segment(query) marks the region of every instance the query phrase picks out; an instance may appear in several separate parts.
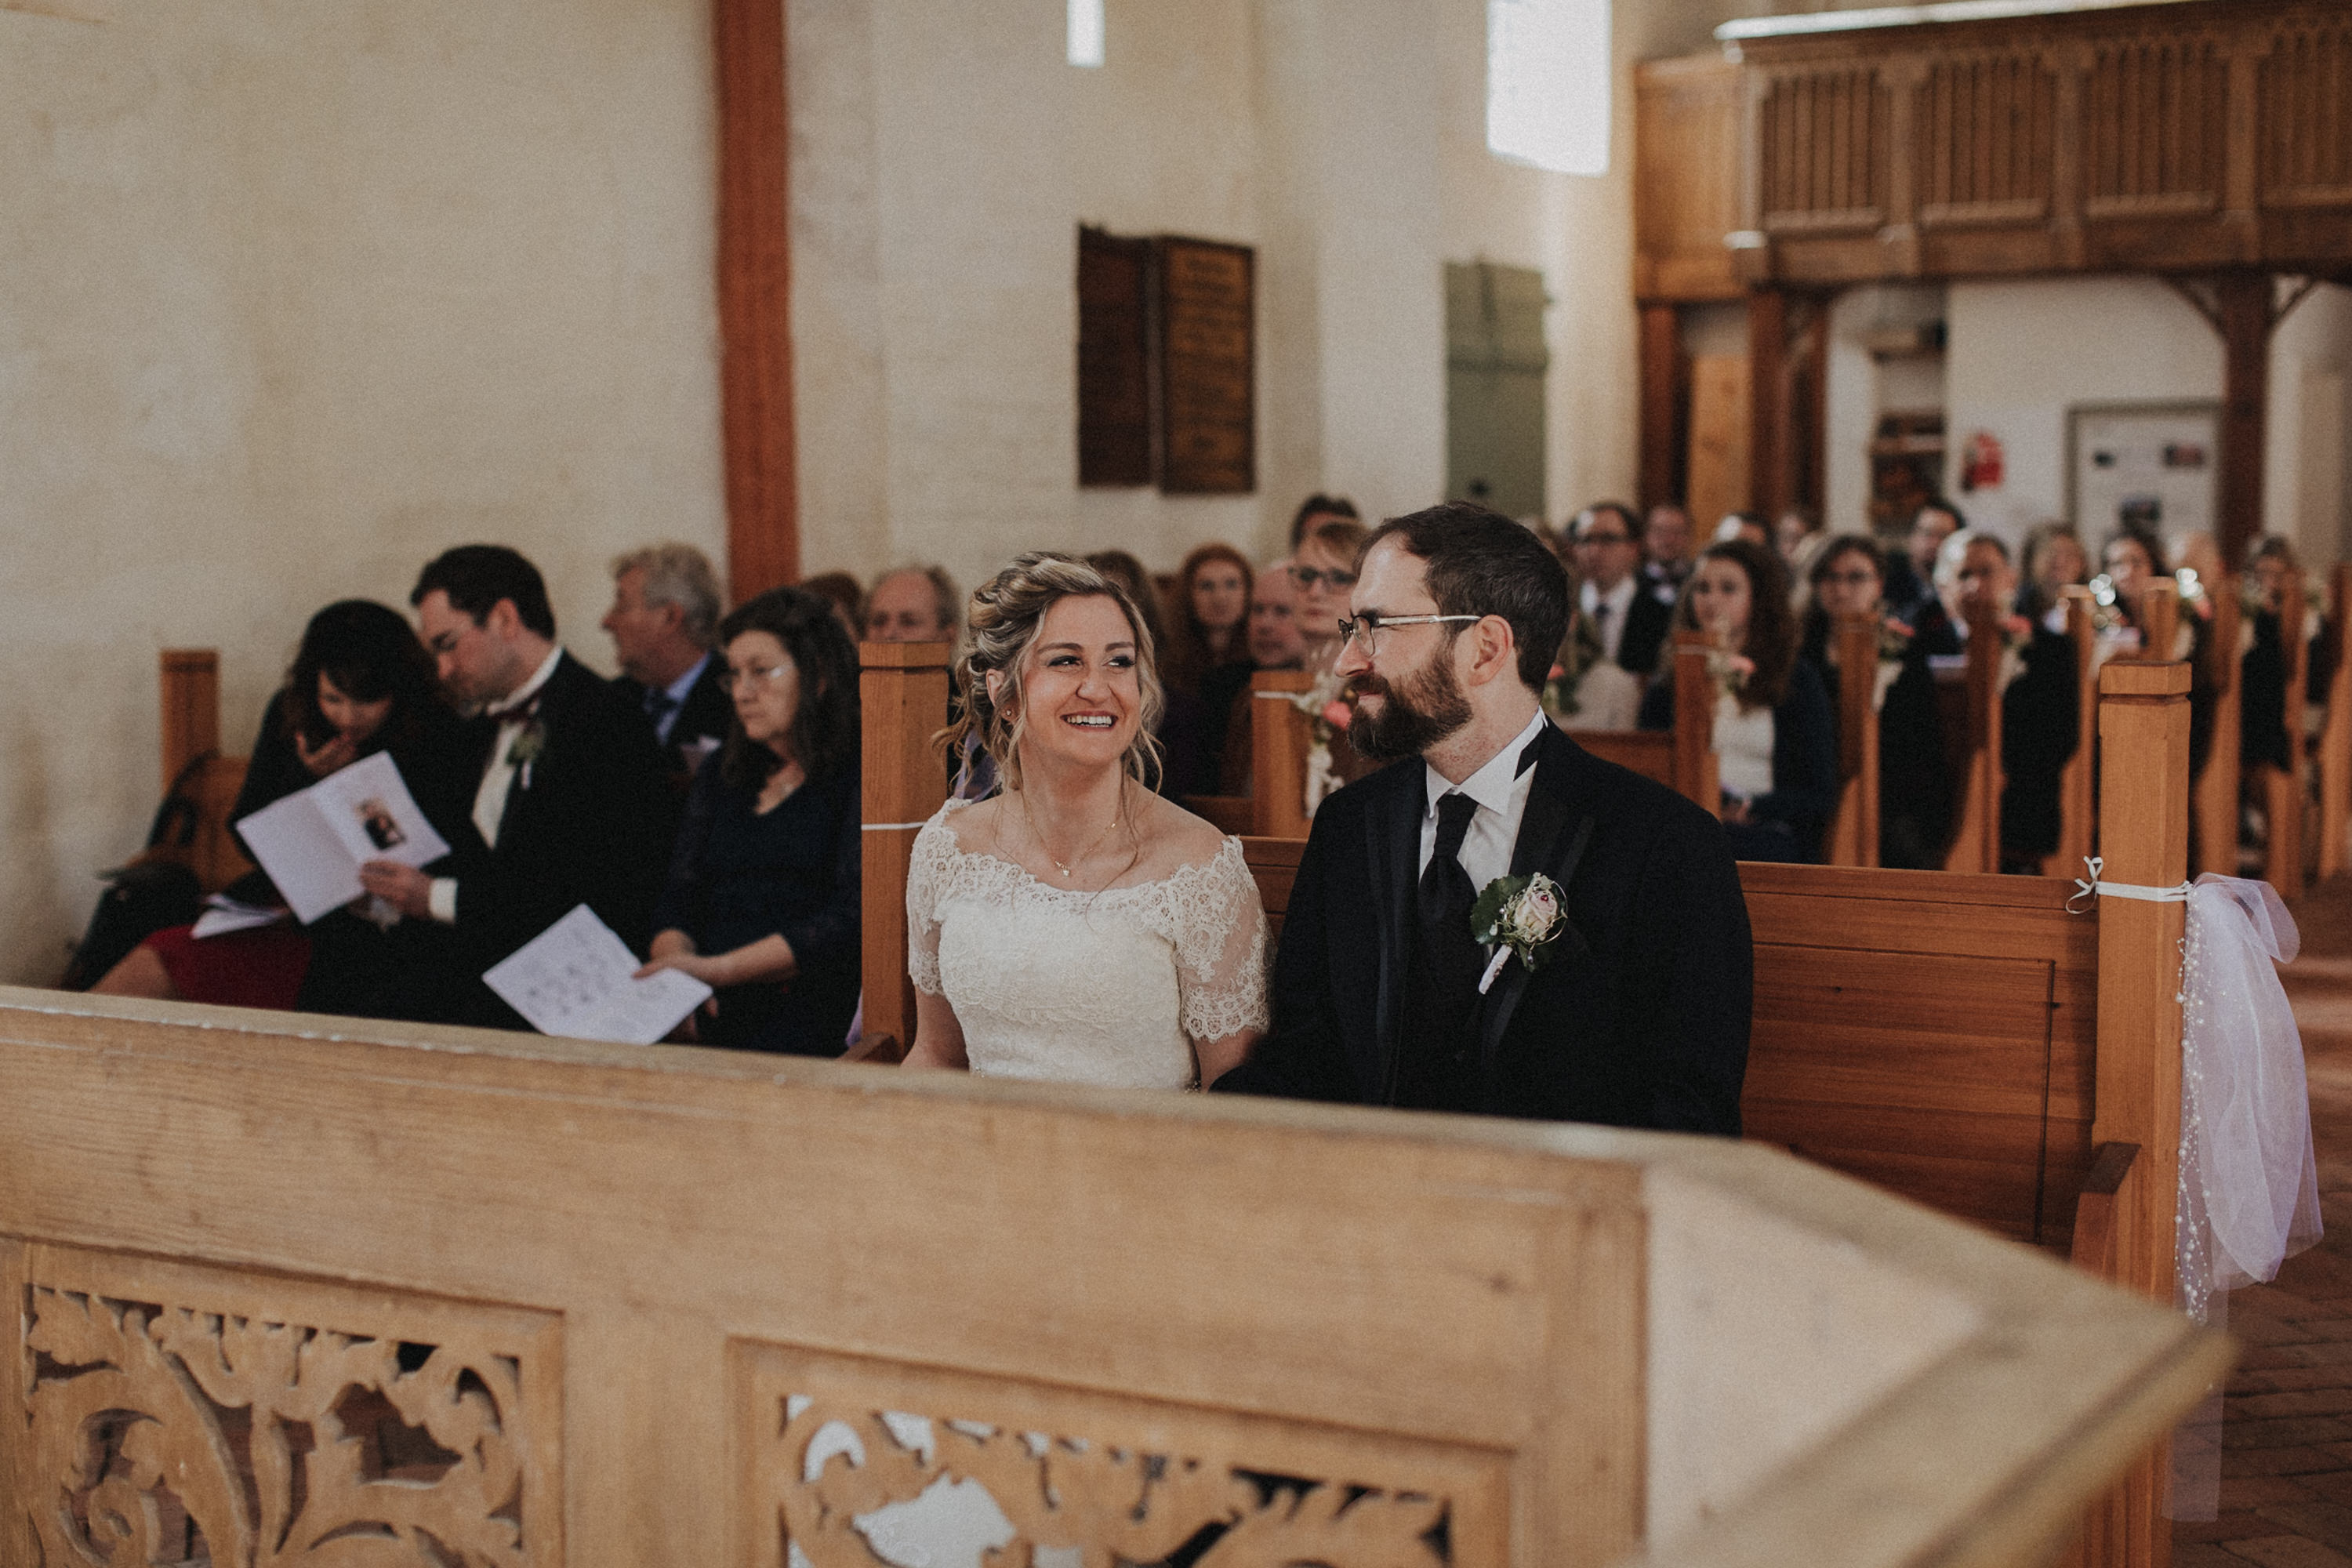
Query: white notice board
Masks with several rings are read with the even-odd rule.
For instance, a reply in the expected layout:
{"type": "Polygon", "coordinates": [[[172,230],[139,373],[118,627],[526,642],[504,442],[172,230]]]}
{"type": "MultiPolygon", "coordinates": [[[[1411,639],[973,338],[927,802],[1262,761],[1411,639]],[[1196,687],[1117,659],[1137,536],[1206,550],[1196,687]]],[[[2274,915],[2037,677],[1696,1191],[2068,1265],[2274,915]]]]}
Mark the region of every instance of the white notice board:
{"type": "Polygon", "coordinates": [[[2068,411],[2068,507],[2070,518],[2088,548],[2095,552],[2108,536],[2127,523],[2147,530],[2175,546],[2189,533],[2216,531],[2220,405],[2212,402],[2081,405],[2068,411]]]}

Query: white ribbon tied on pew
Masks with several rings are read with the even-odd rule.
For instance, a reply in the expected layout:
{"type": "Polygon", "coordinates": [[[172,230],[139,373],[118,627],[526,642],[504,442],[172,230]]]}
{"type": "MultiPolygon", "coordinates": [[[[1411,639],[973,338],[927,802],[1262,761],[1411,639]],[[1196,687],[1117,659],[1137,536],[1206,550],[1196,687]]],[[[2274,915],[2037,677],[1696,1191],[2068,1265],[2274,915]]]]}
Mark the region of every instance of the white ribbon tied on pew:
{"type": "MultiPolygon", "coordinates": [[[[2068,909],[2089,897],[2122,897],[2188,904],[2179,999],[2183,1006],[2182,1100],[2176,1209],[2176,1303],[2191,1320],[2216,1329],[2226,1327],[2228,1290],[2273,1279],[2286,1258],[2317,1242],[2322,1233],[2305,1069],[2297,1026],[2275,966],[2296,956],[2300,936],[2280,897],[2266,882],[2206,874],[2194,883],[2162,889],[2104,881],[2095,857],[2068,909]]],[[[2219,1384],[2175,1433],[2167,1516],[2176,1520],[2211,1520],[2217,1513],[2222,1413],[2219,1384]]]]}

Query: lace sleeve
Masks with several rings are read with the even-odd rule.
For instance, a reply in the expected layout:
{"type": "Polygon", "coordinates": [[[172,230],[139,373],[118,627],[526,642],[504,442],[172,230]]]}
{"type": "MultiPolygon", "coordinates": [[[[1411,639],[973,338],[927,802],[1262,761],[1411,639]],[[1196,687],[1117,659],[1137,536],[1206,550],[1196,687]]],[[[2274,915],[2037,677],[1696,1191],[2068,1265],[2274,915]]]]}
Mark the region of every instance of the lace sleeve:
{"type": "Polygon", "coordinates": [[[956,850],[952,832],[945,824],[945,806],[920,829],[914,846],[906,885],[908,963],[908,977],[919,991],[936,996],[943,993],[939,964],[939,901],[945,889],[944,866],[956,850]]]}
{"type": "Polygon", "coordinates": [[[1181,998],[1181,1025],[1188,1037],[1201,1041],[1217,1040],[1244,1030],[1264,1030],[1268,1023],[1264,915],[1259,895],[1237,839],[1227,837],[1216,857],[1195,876],[1172,878],[1169,884],[1181,998]]]}

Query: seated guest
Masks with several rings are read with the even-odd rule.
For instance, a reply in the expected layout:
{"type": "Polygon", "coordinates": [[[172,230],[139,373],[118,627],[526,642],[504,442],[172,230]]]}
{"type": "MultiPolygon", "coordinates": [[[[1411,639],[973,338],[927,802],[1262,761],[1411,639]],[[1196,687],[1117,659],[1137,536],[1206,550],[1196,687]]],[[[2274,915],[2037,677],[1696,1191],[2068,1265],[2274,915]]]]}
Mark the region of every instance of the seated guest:
{"type": "MultiPolygon", "coordinates": [[[[2079,741],[2076,665],[2073,644],[2064,635],[2011,613],[2000,616],[2000,630],[2014,653],[2002,691],[2000,834],[2002,870],[2038,875],[2044,858],[2055,852],[2060,833],[2060,778],[2079,741]]],[[[2005,606],[2014,600],[2015,582],[2006,544],[1990,533],[1964,529],[1948,538],[1938,555],[1936,575],[1946,624],[1952,631],[1954,650],[1966,648],[1972,616],[1979,603],[2005,606]]]]}
{"type": "MultiPolygon", "coordinates": [[[[2090,575],[2088,558],[2073,526],[2060,520],[2039,523],[2027,531],[2022,547],[2022,579],[2015,600],[2015,612],[2037,623],[2045,622],[2060,610],[2063,587],[2085,584],[2090,575]]],[[[2053,631],[2063,631],[2063,620],[2050,626],[2053,631]]]]}
{"type": "Polygon", "coordinates": [[[1338,623],[1348,615],[1349,594],[1356,583],[1357,559],[1367,533],[1361,523],[1345,519],[1327,519],[1315,526],[1292,556],[1290,573],[1297,594],[1296,615],[1307,649],[1303,667],[1318,674],[1328,671],[1338,652],[1338,623]]]}
{"type": "MultiPolygon", "coordinates": [[[[436,687],[431,658],[398,613],[371,601],[347,600],[328,605],[310,619],[283,688],[267,707],[241,790],[228,816],[231,825],[375,752],[390,752],[417,805],[444,837],[456,844],[464,824],[465,787],[457,721],[436,687]]],[[[172,928],[150,938],[92,987],[100,993],[356,1015],[401,1016],[392,987],[399,953],[423,932],[386,930],[352,910],[336,910],[304,930],[287,922],[195,941],[189,927],[172,928]]],[[[226,890],[247,905],[283,906],[284,899],[257,868],[226,890]]]]}
{"type": "Polygon", "coordinates": [[[1951,830],[1950,784],[1932,674],[1907,626],[1886,616],[1882,599],[1884,579],[1878,546],[1864,534],[1831,536],[1815,553],[1810,578],[1810,603],[1801,621],[1800,658],[1814,667],[1829,694],[1839,689],[1836,630],[1841,617],[1867,615],[1878,620],[1880,865],[1903,868],[1940,868],[1951,830]]]}
{"type": "Polygon", "coordinates": [[[942,566],[934,565],[898,567],[877,579],[866,599],[864,639],[879,642],[954,641],[961,596],[942,566]]]}
{"type": "Polygon", "coordinates": [[[1572,697],[1576,711],[1568,714],[1562,700],[1561,727],[1570,730],[1623,730],[1634,727],[1646,681],[1655,672],[1672,618],[1672,606],[1643,589],[1633,513],[1622,502],[1602,501],[1580,511],[1570,525],[1570,579],[1575,584],[1572,619],[1583,623],[1593,664],[1579,672],[1572,697]]]}
{"type": "MultiPolygon", "coordinates": [[[[1797,658],[1797,632],[1782,567],[1769,548],[1743,539],[1713,543],[1701,555],[1675,615],[1676,626],[1706,631],[1725,655],[1713,731],[1722,793],[1722,820],[1736,859],[1817,861],[1822,836],[1835,802],[1837,781],[1833,718],[1825,689],[1814,667],[1797,658]]],[[[1663,679],[1651,689],[1641,715],[1643,728],[1664,730],[1674,725],[1674,682],[1663,679]]]]}
{"type": "MultiPolygon", "coordinates": [[[[2146,594],[2150,582],[2170,572],[2163,543],[2152,531],[2127,525],[2110,537],[2102,550],[2104,581],[2117,625],[2108,636],[2128,648],[2143,648],[2146,594]]],[[[2151,650],[2155,657],[2190,662],[2190,763],[2192,778],[2200,775],[2211,749],[2214,705],[2219,692],[2208,675],[2205,653],[2210,636],[2210,620],[2184,609],[2178,618],[2173,647],[2168,650],[2151,650]]],[[[2092,585],[2096,594],[2102,584],[2095,578],[2092,585]]]]}
{"type": "Polygon", "coordinates": [[[425,567],[410,597],[446,690],[478,714],[469,724],[467,777],[474,834],[458,844],[447,874],[436,876],[390,861],[370,861],[361,868],[363,885],[404,917],[454,926],[453,952],[446,965],[415,982],[438,993],[428,1005],[442,1020],[522,1029],[524,1023],[479,976],[583,902],[626,943],[642,952],[674,832],[677,807],[662,753],[640,710],[562,648],[541,576],[529,561],[509,547],[476,544],[451,549],[425,567]]]}
{"type": "Polygon", "coordinates": [[[860,735],[856,652],[823,599],[791,587],[759,595],[729,615],[718,629],[735,715],[722,752],[701,764],[688,797],[644,973],[674,968],[712,985],[717,994],[695,1026],[706,1045],[804,1055],[838,1056],[860,994],[860,735]]]}
{"type": "Polygon", "coordinates": [[[1819,517],[1808,508],[1790,505],[1774,521],[1772,544],[1790,569],[1792,576],[1801,581],[1805,578],[1818,552],[1829,538],[1819,517]]]}
{"type": "Polygon", "coordinates": [[[2242,711],[2241,762],[2247,771],[2263,765],[2283,771],[2290,767],[2296,728],[2286,710],[2286,626],[2296,626],[2306,637],[2306,671],[2311,670],[2309,637],[2317,630],[2307,612],[2300,565],[2290,542],[2274,535],[2261,540],[2251,560],[2252,642],[2242,661],[2242,711]]]}
{"type": "Polygon", "coordinates": [[[614,683],[623,695],[640,707],[667,754],[675,781],[682,788],[701,759],[725,738],[730,716],[711,647],[713,630],[722,606],[716,574],[703,552],[686,543],[664,542],[624,553],[611,563],[614,598],[600,625],[613,638],[622,673],[614,683]]]}
{"type": "Polygon", "coordinates": [[[1175,605],[1161,673],[1169,690],[1184,692],[1199,705],[1206,729],[1204,771],[1212,780],[1220,775],[1227,718],[1238,693],[1246,689],[1254,668],[1246,630],[1254,577],[1245,557],[1229,545],[1212,542],[1189,552],[1178,573],[1179,603],[1175,605]]]}
{"type": "Polygon", "coordinates": [[[1360,522],[1360,514],[1353,502],[1346,498],[1318,493],[1307,497],[1295,512],[1289,533],[1289,547],[1295,552],[1308,534],[1324,522],[1334,521],[1360,522]]]}
{"type": "Polygon", "coordinates": [[[1660,502],[1651,507],[1643,525],[1642,539],[1643,553],[1643,578],[1651,592],[1672,608],[1693,566],[1694,532],[1688,512],[1677,502],[1660,502]]]}
{"type": "Polygon", "coordinates": [[[1768,549],[1773,547],[1772,532],[1759,513],[1739,510],[1727,514],[1720,521],[1713,536],[1713,542],[1744,540],[1768,549]]]}
{"type": "MultiPolygon", "coordinates": [[[[1302,668],[1307,652],[1297,614],[1297,589],[1287,559],[1271,563],[1253,578],[1247,629],[1247,647],[1253,670],[1297,669],[1302,668]]],[[[1252,689],[1245,684],[1228,705],[1217,792],[1227,796],[1244,796],[1253,794],[1254,752],[1254,717],[1252,689]]]]}
{"type": "Polygon", "coordinates": [[[854,644],[861,638],[864,623],[864,594],[856,578],[846,572],[834,571],[818,574],[803,580],[798,586],[825,601],[854,644]]]}
{"type": "Polygon", "coordinates": [[[1885,561],[1885,600],[1892,614],[1914,626],[1936,599],[1932,575],[1937,556],[1945,540],[1966,525],[1958,510],[1941,500],[1929,500],[1915,512],[1903,554],[1890,554],[1885,561]]]}

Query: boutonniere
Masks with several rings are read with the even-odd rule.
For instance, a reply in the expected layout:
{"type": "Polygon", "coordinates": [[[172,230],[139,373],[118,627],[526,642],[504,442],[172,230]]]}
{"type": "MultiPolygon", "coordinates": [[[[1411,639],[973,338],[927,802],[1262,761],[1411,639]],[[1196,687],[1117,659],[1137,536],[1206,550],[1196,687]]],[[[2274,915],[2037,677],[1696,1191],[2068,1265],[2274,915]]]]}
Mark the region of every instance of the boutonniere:
{"type": "Polygon", "coordinates": [[[1515,955],[1531,973],[1551,960],[1550,947],[1565,928],[1559,885],[1541,872],[1525,876],[1505,876],[1489,882],[1470,911],[1474,940],[1496,949],[1479,983],[1479,994],[1486,994],[1507,960],[1515,955]]]}
{"type": "Polygon", "coordinates": [[[532,764],[544,751],[547,742],[546,731],[542,722],[534,715],[517,734],[508,750],[505,759],[507,766],[520,771],[521,787],[527,791],[530,786],[532,764]]]}

